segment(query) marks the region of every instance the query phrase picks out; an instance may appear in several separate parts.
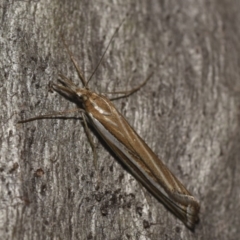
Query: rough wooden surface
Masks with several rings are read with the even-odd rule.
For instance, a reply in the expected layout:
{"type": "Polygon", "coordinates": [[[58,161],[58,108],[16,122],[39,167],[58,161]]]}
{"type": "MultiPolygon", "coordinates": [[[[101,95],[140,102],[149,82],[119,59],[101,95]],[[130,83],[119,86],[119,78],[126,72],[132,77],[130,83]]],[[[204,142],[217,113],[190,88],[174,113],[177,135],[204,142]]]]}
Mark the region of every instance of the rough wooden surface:
{"type": "Polygon", "coordinates": [[[142,0],[114,1],[45,0],[39,1],[11,1],[0,0],[0,103],[1,107],[0,168],[0,239],[189,239],[239,239],[240,235],[240,181],[239,166],[240,146],[239,122],[240,86],[239,76],[240,30],[240,1],[214,0],[146,1],[142,0]],[[135,180],[115,159],[108,151],[100,140],[94,137],[97,146],[98,160],[98,171],[94,166],[91,149],[81,124],[77,119],[57,119],[37,121],[21,125],[15,124],[18,120],[45,113],[71,108],[75,106],[59,95],[48,91],[48,83],[57,80],[57,74],[61,72],[78,82],[77,76],[63,46],[60,36],[63,34],[86,76],[89,76],[100,58],[113,32],[129,10],[130,14],[116,37],[91,83],[92,88],[99,91],[110,91],[135,87],[154,69],[154,76],[147,86],[129,98],[116,102],[117,106],[137,131],[186,186],[201,202],[200,222],[194,232],[189,231],[177,218],[170,213],[135,180]]]}

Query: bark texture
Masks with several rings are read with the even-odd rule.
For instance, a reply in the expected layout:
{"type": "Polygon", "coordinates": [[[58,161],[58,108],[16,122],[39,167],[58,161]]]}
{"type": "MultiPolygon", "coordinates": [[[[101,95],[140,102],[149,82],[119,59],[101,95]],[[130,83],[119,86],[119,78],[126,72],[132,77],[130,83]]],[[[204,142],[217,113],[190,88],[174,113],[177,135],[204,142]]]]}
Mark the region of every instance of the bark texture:
{"type": "Polygon", "coordinates": [[[56,0],[26,1],[0,0],[0,103],[1,107],[0,152],[0,239],[7,239],[142,239],[223,239],[234,240],[240,238],[240,167],[239,163],[240,149],[240,124],[239,117],[240,95],[240,56],[240,3],[236,0],[180,0],[158,1],[132,0],[122,1],[56,0]],[[19,125],[18,120],[46,113],[74,108],[74,104],[55,93],[48,92],[48,83],[56,80],[60,72],[72,78],[74,82],[79,82],[77,75],[61,40],[61,33],[77,59],[86,77],[90,75],[103,53],[115,29],[128,12],[129,14],[112,43],[101,65],[90,83],[91,88],[100,92],[134,88],[154,70],[154,75],[149,83],[137,93],[130,97],[116,102],[118,108],[143,138],[201,203],[200,221],[194,232],[190,231],[128,173],[108,150],[101,140],[94,136],[98,155],[98,170],[94,164],[92,152],[80,120],[75,118],[42,120],[19,125]]]}

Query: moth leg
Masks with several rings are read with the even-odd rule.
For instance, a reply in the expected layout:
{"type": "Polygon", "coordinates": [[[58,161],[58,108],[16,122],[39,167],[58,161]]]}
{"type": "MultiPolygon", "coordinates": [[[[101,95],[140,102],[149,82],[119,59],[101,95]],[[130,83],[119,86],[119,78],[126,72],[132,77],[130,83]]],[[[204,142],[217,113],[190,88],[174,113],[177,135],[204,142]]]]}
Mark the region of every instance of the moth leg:
{"type": "MultiPolygon", "coordinates": [[[[21,120],[16,123],[24,123],[37,120],[43,119],[56,118],[64,117],[66,116],[62,116],[65,115],[67,113],[82,112],[86,112],[82,109],[76,108],[68,110],[63,111],[55,112],[53,112],[48,114],[40,115],[35,117],[22,120],[21,120]]],[[[67,118],[69,118],[69,117],[65,117],[67,118]]]]}
{"type": "Polygon", "coordinates": [[[85,131],[90,144],[93,152],[94,163],[95,169],[98,169],[97,162],[97,156],[95,144],[94,145],[93,139],[90,133],[89,128],[87,124],[86,118],[84,114],[84,112],[81,113],[82,117],[85,131]]]}
{"type": "Polygon", "coordinates": [[[124,94],[121,96],[116,97],[112,98],[108,98],[111,100],[115,100],[127,97],[138,91],[140,89],[149,81],[153,74],[153,72],[143,81],[145,82],[143,82],[138,86],[137,87],[130,90],[121,91],[109,92],[104,93],[107,94],[124,94]]]}

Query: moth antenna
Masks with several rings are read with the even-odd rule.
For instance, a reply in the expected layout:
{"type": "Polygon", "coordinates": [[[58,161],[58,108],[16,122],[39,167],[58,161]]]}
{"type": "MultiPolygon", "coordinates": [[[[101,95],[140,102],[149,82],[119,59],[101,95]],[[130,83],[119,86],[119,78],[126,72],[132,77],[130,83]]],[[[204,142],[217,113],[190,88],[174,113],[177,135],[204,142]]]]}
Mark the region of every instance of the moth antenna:
{"type": "Polygon", "coordinates": [[[129,11],[116,29],[115,29],[114,33],[111,38],[106,48],[97,65],[89,78],[86,83],[88,86],[88,84],[97,70],[103,59],[112,41],[116,35],[122,25],[127,17],[128,17],[129,11]]]}
{"type": "Polygon", "coordinates": [[[72,53],[66,43],[64,37],[62,33],[61,37],[64,45],[67,51],[68,55],[69,55],[72,62],[73,62],[74,66],[77,71],[79,77],[82,82],[83,86],[86,88],[87,88],[88,80],[87,82],[79,67],[75,58],[74,58],[72,53]]]}

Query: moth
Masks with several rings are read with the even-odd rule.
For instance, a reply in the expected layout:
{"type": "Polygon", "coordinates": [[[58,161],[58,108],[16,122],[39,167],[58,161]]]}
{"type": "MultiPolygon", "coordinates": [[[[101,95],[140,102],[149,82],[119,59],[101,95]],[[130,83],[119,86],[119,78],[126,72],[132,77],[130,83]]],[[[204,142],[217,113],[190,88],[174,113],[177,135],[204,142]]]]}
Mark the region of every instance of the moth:
{"type": "MultiPolygon", "coordinates": [[[[158,199],[182,221],[188,228],[193,229],[199,218],[198,216],[200,208],[199,202],[192,195],[177,178],[157,156],[131,126],[121,113],[116,108],[110,99],[103,95],[90,90],[88,84],[95,70],[88,81],[86,81],[73,55],[65,44],[67,51],[77,71],[83,87],[78,87],[68,78],[61,74],[60,77],[61,79],[59,84],[53,83],[52,88],[59,93],[73,100],[77,106],[77,110],[82,117],[82,119],[94,128],[105,142],[129,170],[138,181],[139,181],[158,199]]],[[[51,117],[51,115],[45,115],[23,120],[18,123],[23,123],[34,120],[44,118],[51,117]]],[[[152,75],[152,73],[139,87],[130,91],[127,95],[134,93],[148,81],[152,75]]],[[[98,67],[112,40],[118,29],[117,28],[96,68],[98,67]]]]}

